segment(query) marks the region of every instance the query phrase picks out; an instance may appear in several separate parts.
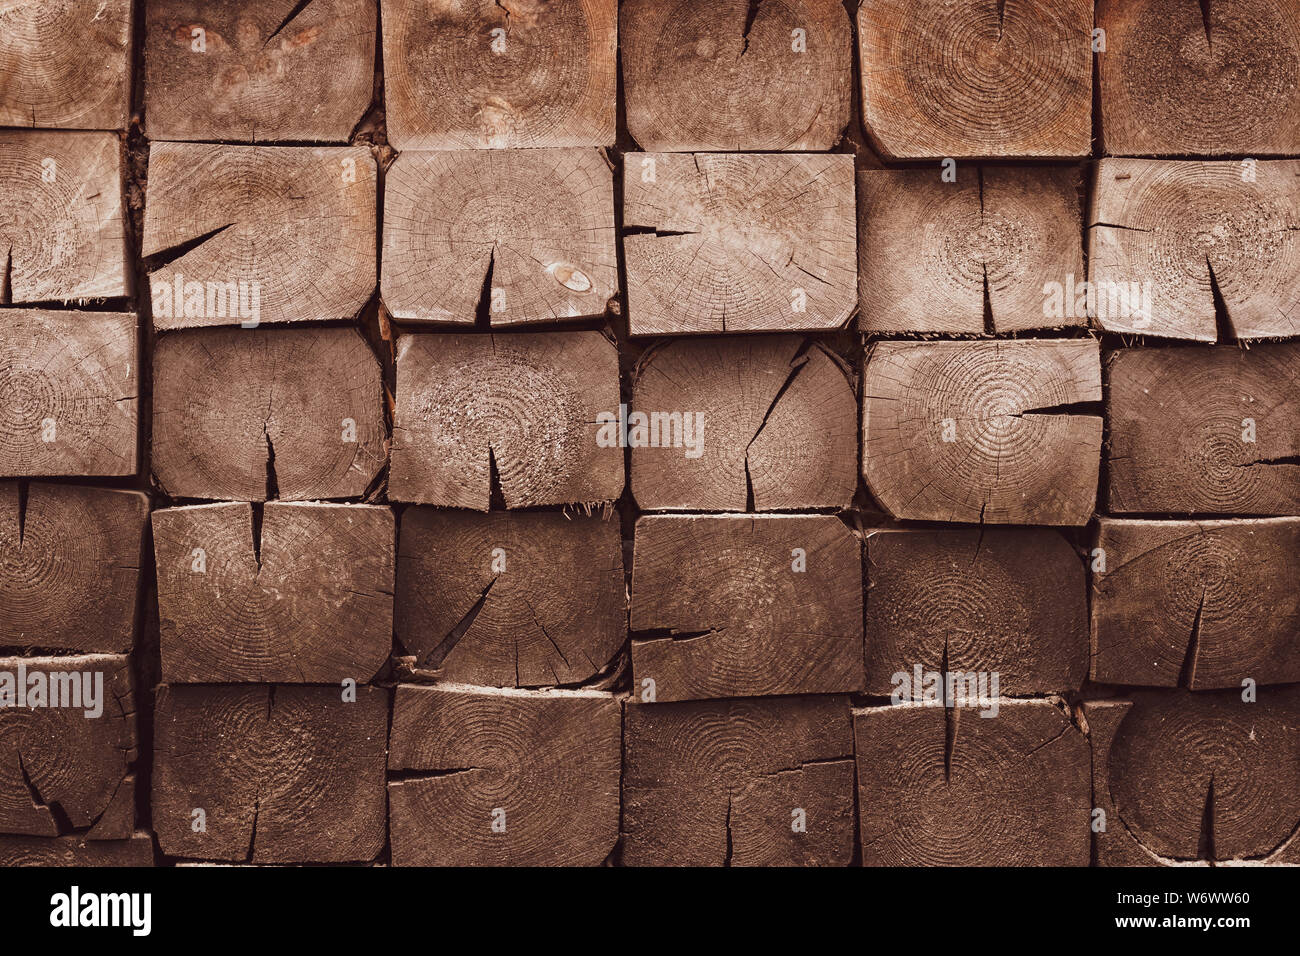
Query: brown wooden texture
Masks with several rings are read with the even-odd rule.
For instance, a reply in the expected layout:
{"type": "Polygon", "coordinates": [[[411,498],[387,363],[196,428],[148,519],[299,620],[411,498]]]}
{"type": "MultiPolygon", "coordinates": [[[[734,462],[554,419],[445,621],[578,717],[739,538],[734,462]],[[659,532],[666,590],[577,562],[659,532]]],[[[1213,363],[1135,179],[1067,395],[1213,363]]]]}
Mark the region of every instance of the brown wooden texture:
{"type": "Polygon", "coordinates": [[[669,704],[628,703],[624,709],[623,837],[622,864],[633,866],[697,866],[848,865],[854,853],[852,730],[847,696],[806,696],[750,700],[695,701],[669,704]],[[803,812],[805,830],[796,831],[797,810],[803,812]]]}
{"type": "Polygon", "coordinates": [[[134,474],[137,467],[138,392],[137,321],[135,314],[18,309],[5,311],[0,322],[0,476],[113,476],[134,474]]]}
{"type": "Polygon", "coordinates": [[[125,807],[115,799],[123,786],[132,794],[135,782],[128,765],[136,758],[137,737],[133,686],[128,657],[112,655],[81,655],[61,657],[0,657],[0,783],[0,832],[47,837],[85,831],[91,839],[127,839],[134,828],[134,812],[128,800],[125,807]]]}
{"type": "Polygon", "coordinates": [[[1039,328],[1087,325],[1087,313],[1061,309],[1062,314],[1049,314],[1044,288],[1048,282],[1065,286],[1072,275],[1080,285],[1085,279],[1082,243],[1081,172],[1074,166],[1026,167],[961,165],[955,182],[943,182],[939,167],[863,171],[858,174],[858,279],[861,307],[857,324],[862,332],[928,332],[953,333],[1009,332],[1039,328]]]}
{"type": "Polygon", "coordinates": [[[1300,518],[1180,521],[1129,520],[1102,517],[1096,546],[1105,554],[1106,569],[1092,574],[1092,678],[1099,681],[1128,685],[1183,686],[1194,690],[1240,686],[1247,677],[1261,684],[1300,682],[1300,518]]]}
{"type": "Polygon", "coordinates": [[[627,615],[620,528],[616,520],[537,511],[477,513],[416,506],[402,511],[396,594],[396,635],[418,670],[432,669],[441,680],[492,686],[540,686],[583,683],[607,667],[626,641],[627,615]]]}
{"type": "Polygon", "coordinates": [[[1048,700],[1002,700],[996,717],[982,718],[979,711],[933,707],[876,707],[853,710],[863,866],[1088,866],[1090,857],[1090,816],[1089,753],[1087,739],[1058,706],[1048,700]]]}
{"type": "Polygon", "coordinates": [[[653,681],[653,700],[664,701],[722,697],[857,691],[863,689],[861,557],[859,541],[836,516],[649,516],[638,519],[635,535],[631,616],[634,688],[646,688],[653,681]]]}
{"type": "Polygon", "coordinates": [[[0,867],[150,867],[154,865],[152,837],[146,831],[136,831],[127,839],[108,841],[87,840],[74,836],[54,838],[0,835],[0,867]]]}
{"type": "Polygon", "coordinates": [[[597,691],[529,691],[490,689],[453,684],[433,687],[398,685],[394,701],[388,787],[393,865],[438,866],[596,866],[609,856],[618,840],[621,727],[621,705],[617,696],[597,691]]]}
{"type": "Polygon", "coordinates": [[[453,6],[440,0],[381,0],[381,16],[388,136],[398,150],[612,145],[615,138],[617,67],[617,0],[470,0],[453,6]]]}
{"type": "Polygon", "coordinates": [[[472,324],[481,310],[493,326],[558,321],[602,315],[617,289],[612,171],[598,149],[474,150],[401,154],[385,175],[382,289],[385,307],[398,320],[472,324]]]}
{"type": "Polygon", "coordinates": [[[863,390],[863,471],[872,494],[896,518],[960,522],[1066,525],[1086,525],[1095,503],[1102,437],[1102,419],[1085,405],[1101,400],[1099,345],[1091,339],[1002,342],[883,342],[875,344],[866,357],[863,390]]]}
{"type": "Polygon", "coordinates": [[[234,146],[193,143],[155,143],[150,146],[148,190],[141,255],[151,259],[149,278],[154,327],[162,329],[353,318],[366,305],[376,287],[376,166],[367,147],[286,147],[234,146]]]}
{"type": "Polygon", "coordinates": [[[381,370],[373,353],[355,330],[343,328],[259,330],[233,329],[193,330],[159,337],[154,354],[152,463],[156,481],[170,496],[232,500],[305,500],[361,496],[370,487],[384,464],[386,427],[383,419],[381,370]]]}
{"type": "Polygon", "coordinates": [[[1088,156],[1091,147],[1092,41],[1093,5],[1091,0],[979,0],[957,3],[945,0],[864,0],[857,13],[864,123],[877,149],[889,159],[1088,156]]]}
{"type": "Polygon", "coordinates": [[[394,518],[387,506],[270,502],[258,512],[249,504],[221,504],[162,509],[152,515],[156,561],[163,681],[170,683],[337,683],[350,678],[361,684],[371,679],[391,654],[394,577],[394,518]]]}
{"type": "Polygon", "coordinates": [[[1089,280],[1096,288],[1098,323],[1105,330],[1212,342],[1227,337],[1246,339],[1300,335],[1300,161],[1266,161],[1255,163],[1103,159],[1098,163],[1089,219],[1089,280]],[[1222,331],[1215,325],[1218,311],[1222,312],[1222,331]]]}
{"type": "Polygon", "coordinates": [[[158,687],[154,718],[153,823],[162,852],[171,856],[264,863],[348,862],[373,860],[385,844],[384,772],[387,746],[388,691],[368,686],[357,686],[355,702],[345,702],[340,687],[282,687],[262,685],[170,686],[158,687]],[[203,809],[206,829],[198,832],[195,809],[203,809]]]}
{"type": "Polygon", "coordinates": [[[1300,153],[1300,2],[1289,0],[1098,0],[1095,13],[1097,26],[1105,30],[1106,51],[1098,56],[1101,116],[1101,146],[1108,155],[1280,155],[1300,153]]]}
{"type": "Polygon", "coordinates": [[[148,497],[141,492],[46,483],[0,482],[0,607],[0,647],[43,649],[89,653],[119,653],[129,651],[134,643],[145,532],[149,509],[148,497]]]}
{"type": "Polygon", "coordinates": [[[842,154],[625,153],[624,158],[623,235],[630,331],[632,335],[833,329],[843,326],[856,306],[856,236],[852,155],[842,154]]]}
{"type": "Polygon", "coordinates": [[[866,550],[868,587],[865,624],[866,692],[875,695],[891,695],[905,685],[893,679],[900,672],[911,678],[916,665],[926,672],[953,671],[999,673],[999,692],[1006,697],[1078,691],[1088,667],[1087,600],[1084,563],[1069,543],[1054,529],[992,529],[882,532],[868,535],[866,550]]]}
{"type": "Polygon", "coordinates": [[[620,54],[629,132],[644,149],[657,151],[692,150],[824,150],[835,146],[849,120],[852,80],[852,31],[842,0],[795,0],[777,4],[730,0],[701,3],[696,0],[628,0],[620,5],[620,54]]]}
{"type": "Polygon", "coordinates": [[[124,297],[129,293],[124,221],[122,211],[122,143],[110,132],[43,132],[0,130],[0,208],[6,211],[0,222],[0,248],[6,249],[0,303],[81,302],[88,299],[124,297]]]}
{"type": "Polygon", "coordinates": [[[1259,345],[1247,351],[1232,347],[1209,349],[1195,347],[1121,350],[1107,355],[1108,509],[1111,513],[1290,514],[1300,508],[1300,343],[1259,345]]]}
{"type": "Polygon", "coordinates": [[[600,414],[617,415],[619,400],[617,349],[609,339],[595,331],[574,333],[405,335],[397,343],[397,388],[389,495],[394,500],[488,511],[495,469],[507,508],[617,500],[623,488],[623,450],[598,444],[600,414]]]}
{"type": "Polygon", "coordinates": [[[264,143],[279,141],[345,142],[371,101],[374,82],[377,3],[373,0],[233,0],[136,0],[145,4],[145,114],[148,135],[155,140],[227,140],[264,143]]]}

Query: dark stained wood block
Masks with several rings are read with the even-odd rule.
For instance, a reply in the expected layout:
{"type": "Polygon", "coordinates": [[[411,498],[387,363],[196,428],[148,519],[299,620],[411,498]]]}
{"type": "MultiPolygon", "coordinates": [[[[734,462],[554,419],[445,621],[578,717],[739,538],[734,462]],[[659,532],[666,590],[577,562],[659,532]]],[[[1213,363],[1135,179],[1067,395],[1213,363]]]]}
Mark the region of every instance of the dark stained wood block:
{"type": "Polygon", "coordinates": [[[385,844],[384,771],[387,745],[388,691],[370,686],[357,686],[354,702],[344,702],[341,687],[252,685],[174,686],[159,686],[156,699],[152,805],[154,826],[162,852],[171,856],[259,863],[323,863],[373,860],[385,844]],[[196,808],[204,810],[205,831],[197,831],[196,808]]]}
{"type": "Polygon", "coordinates": [[[1300,503],[1300,343],[1258,345],[1246,351],[1233,347],[1213,348],[1122,349],[1107,355],[1108,509],[1111,513],[1227,514],[1295,514],[1300,503]]]}
{"type": "Polygon", "coordinates": [[[154,863],[152,838],[147,832],[137,831],[127,839],[108,841],[86,840],[75,835],[55,838],[0,835],[0,867],[152,867],[154,863]]]}
{"type": "Polygon", "coordinates": [[[0,247],[7,250],[2,294],[6,303],[81,302],[88,299],[125,297],[129,292],[126,263],[125,224],[122,212],[122,143],[111,132],[45,132],[0,130],[0,206],[7,214],[0,221],[0,247]]]}
{"type": "Polygon", "coordinates": [[[351,328],[255,330],[234,328],[188,331],[159,337],[154,351],[152,464],[156,481],[172,497],[255,501],[278,497],[285,500],[358,497],[366,493],[384,465],[386,434],[381,367],[364,339],[351,328]]]}
{"type": "Polygon", "coordinates": [[[377,13],[375,0],[313,0],[309,3],[276,0],[140,0],[145,3],[145,114],[148,136],[155,140],[221,140],[265,143],[279,141],[345,142],[371,102],[374,82],[377,13]]]}
{"type": "Polygon", "coordinates": [[[849,865],[854,852],[852,731],[847,696],[806,696],[748,700],[695,701],[669,704],[628,703],[624,709],[623,864],[631,866],[700,866],[849,865]]]}
{"type": "Polygon", "coordinates": [[[1096,24],[1105,31],[1106,51],[1098,57],[1102,148],[1109,155],[1279,155],[1300,153],[1300,38],[1294,26],[1300,22],[1300,3],[1291,0],[1143,0],[1097,0],[1096,24]]]}
{"type": "Polygon", "coordinates": [[[442,680],[489,686],[539,686],[584,683],[611,664],[626,640],[627,611],[619,521],[538,511],[477,513],[416,506],[402,511],[397,575],[396,634],[417,670],[430,669],[442,680]]]}
{"type": "Polygon", "coordinates": [[[1257,162],[1247,170],[1240,162],[1165,161],[1106,158],[1098,163],[1089,219],[1089,280],[1095,287],[1098,323],[1103,330],[1212,342],[1228,338],[1249,339],[1300,335],[1300,160],[1257,162]],[[1221,304],[1227,329],[1220,333],[1215,315],[1221,304]]]}
{"type": "Polygon", "coordinates": [[[648,516],[636,521],[631,608],[633,687],[644,689],[652,680],[654,700],[669,701],[706,698],[859,691],[863,688],[861,559],[859,541],[837,517],[826,515],[648,516]]]}
{"type": "Polygon", "coordinates": [[[620,51],[629,132],[644,149],[660,151],[825,150],[835,146],[849,121],[852,80],[852,30],[841,0],[794,0],[788,3],[762,5],[741,0],[700,3],[693,0],[631,0],[620,5],[620,51]]]}
{"type": "Polygon", "coordinates": [[[395,694],[388,781],[392,858],[394,866],[596,866],[609,856],[618,840],[621,727],[621,705],[617,696],[597,691],[534,691],[500,690],[453,684],[434,687],[399,685],[395,694]]]}
{"type": "Polygon", "coordinates": [[[240,503],[191,506],[155,511],[152,518],[157,569],[163,682],[171,683],[336,683],[350,678],[361,684],[371,679],[391,654],[394,576],[394,518],[387,506],[269,502],[258,516],[252,505],[240,503]]]}
{"type": "Polygon", "coordinates": [[[1101,399],[1100,360],[1095,339],[964,342],[880,342],[871,347],[866,360],[863,390],[863,471],[873,496],[896,518],[998,524],[1086,525],[1095,504],[1102,438],[1102,418],[1087,407],[1101,399]]]}
{"type": "Polygon", "coordinates": [[[857,13],[864,124],[878,151],[892,159],[1015,157],[1028,158],[1085,157],[1091,150],[1092,53],[1093,6],[1091,0],[974,0],[955,4],[949,0],[864,0],[857,13]]]}
{"type": "Polygon", "coordinates": [[[37,647],[50,650],[118,654],[130,650],[135,638],[141,565],[149,506],[148,497],[140,492],[37,482],[0,482],[0,607],[0,647],[37,647]]]}
{"type": "Polygon", "coordinates": [[[482,310],[493,326],[557,321],[602,315],[618,286],[615,240],[612,170],[599,149],[565,149],[473,150],[401,154],[386,173],[382,281],[384,304],[395,319],[472,325],[482,310]]]}
{"type": "Polygon", "coordinates": [[[128,657],[112,655],[81,655],[62,657],[0,657],[0,833],[53,837],[77,832],[91,839],[128,839],[134,827],[133,802],[116,799],[124,786],[127,796],[134,793],[134,779],[129,766],[136,756],[137,737],[132,679],[128,657]]]}
{"type": "Polygon", "coordinates": [[[1088,657],[1086,576],[1083,560],[1061,534],[1051,529],[989,529],[874,532],[867,538],[867,592],[865,625],[866,693],[889,696],[905,685],[893,679],[900,672],[911,678],[917,665],[925,672],[952,671],[998,673],[999,693],[1007,697],[1078,691],[1087,673],[1088,657]]]}
{"type": "Polygon", "coordinates": [[[630,333],[635,335],[835,329],[844,325],[856,306],[856,232],[852,156],[845,154],[721,154],[625,153],[624,158],[624,236],[630,333]]]}
{"type": "Polygon", "coordinates": [[[114,476],[135,474],[137,464],[138,394],[137,325],[135,314],[17,309],[4,311],[0,327],[0,476],[114,476]]]}
{"type": "Polygon", "coordinates": [[[1064,301],[1069,282],[1083,284],[1081,174],[1075,166],[1022,167],[961,165],[955,182],[943,182],[939,167],[861,171],[858,176],[860,330],[869,333],[891,332],[992,333],[1087,324],[1087,313],[1064,301]],[[1052,282],[1061,288],[1061,309],[1053,309],[1045,289],[1052,282]]]}
{"type": "Polygon", "coordinates": [[[1090,854],[1090,809],[1089,752],[1086,738],[1057,705],[1047,700],[1001,700],[998,715],[983,719],[980,711],[931,707],[886,706],[853,710],[863,866],[1089,866],[1090,854]]]}
{"type": "Polygon", "coordinates": [[[352,318],[367,304],[376,286],[376,166],[367,147],[274,147],[155,142],[150,147],[148,192],[141,254],[148,259],[153,321],[156,329],[294,322],[352,318]]]}
{"type": "Polygon", "coordinates": [[[404,335],[397,342],[397,388],[389,494],[392,500],[488,511],[495,469],[507,508],[617,500],[623,488],[623,450],[615,444],[600,444],[598,438],[614,426],[599,424],[600,415],[617,416],[620,401],[616,345],[598,331],[564,333],[404,335]]]}
{"type": "Polygon", "coordinates": [[[617,0],[472,0],[452,6],[438,0],[381,0],[386,117],[389,140],[397,150],[581,146],[606,146],[614,144],[617,76],[617,0]]]}

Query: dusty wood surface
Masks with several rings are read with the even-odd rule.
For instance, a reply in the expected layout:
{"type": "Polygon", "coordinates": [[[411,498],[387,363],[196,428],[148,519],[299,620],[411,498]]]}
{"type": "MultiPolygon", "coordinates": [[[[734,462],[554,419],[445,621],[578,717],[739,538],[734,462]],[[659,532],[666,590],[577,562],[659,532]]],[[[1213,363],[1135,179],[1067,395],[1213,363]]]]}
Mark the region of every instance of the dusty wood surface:
{"type": "Polygon", "coordinates": [[[388,137],[397,150],[613,145],[615,137],[617,69],[617,0],[470,0],[453,6],[438,0],[381,0],[381,16],[388,137]]]}
{"type": "Polygon", "coordinates": [[[154,353],[152,466],[156,481],[172,497],[259,501],[268,499],[301,500],[355,497],[365,494],[384,464],[386,435],[380,366],[364,340],[354,330],[345,328],[256,330],[234,328],[191,331],[159,337],[154,353]]]}
{"type": "Polygon", "coordinates": [[[288,0],[136,0],[146,4],[144,67],[145,115],[148,135],[155,140],[220,140],[262,143],[280,141],[345,142],[372,100],[376,46],[376,0],[314,0],[306,4],[288,0]]]}
{"type": "Polygon", "coordinates": [[[1260,345],[1246,351],[1235,348],[1205,348],[1124,349],[1107,355],[1108,509],[1113,514],[1135,513],[1271,515],[1295,512],[1300,496],[1300,343],[1260,345]]]}
{"type": "Polygon", "coordinates": [[[630,0],[620,5],[620,57],[629,131],[643,149],[658,151],[826,150],[835,146],[849,121],[852,80],[852,32],[842,0],[794,0],[790,3],[762,4],[740,0],[700,3],[693,0],[630,0]]]}
{"type": "Polygon", "coordinates": [[[619,834],[619,788],[621,757],[621,702],[613,694],[591,691],[534,691],[498,690],[454,684],[443,687],[399,685],[394,700],[388,787],[393,865],[476,866],[598,866],[613,850],[619,834]]]}
{"type": "Polygon", "coordinates": [[[152,822],[163,852],[172,856],[262,863],[352,862],[373,860],[385,843],[384,771],[387,745],[388,691],[368,686],[357,686],[355,702],[343,702],[340,686],[284,687],[262,685],[174,686],[160,684],[155,700],[152,822]],[[204,810],[205,831],[197,831],[196,809],[204,810]]]}
{"type": "Polygon", "coordinates": [[[627,615],[620,528],[616,520],[535,511],[480,514],[418,506],[403,509],[399,539],[395,634],[417,669],[434,671],[441,680],[499,687],[574,684],[587,681],[609,665],[626,641],[627,615]]]}
{"type": "Polygon", "coordinates": [[[147,260],[154,327],[161,329],[353,318],[369,300],[376,286],[376,166],[366,147],[270,147],[156,142],[150,146],[148,191],[141,253],[147,260]]]}
{"type": "Polygon", "coordinates": [[[1090,775],[1088,740],[1059,708],[1047,700],[1002,700],[996,717],[982,718],[979,711],[961,708],[883,706],[853,710],[863,866],[1088,866],[1090,857],[1090,775]]]}
{"type": "Polygon", "coordinates": [[[1086,312],[1063,309],[1057,315],[1046,307],[1045,283],[1083,283],[1081,173],[1075,166],[1026,167],[961,165],[955,182],[943,182],[939,167],[858,172],[858,278],[861,306],[857,326],[864,333],[901,332],[980,333],[1087,325],[1086,312]]]}
{"type": "Polygon", "coordinates": [[[654,700],[670,701],[702,698],[858,691],[862,689],[862,600],[860,543],[847,527],[835,516],[647,516],[636,524],[631,608],[633,687],[643,689],[652,681],[654,700]]]}
{"type": "Polygon", "coordinates": [[[852,156],[841,154],[628,153],[624,155],[623,237],[630,330],[632,335],[831,329],[842,327],[856,306],[856,238],[852,156]]]}
{"type": "Polygon", "coordinates": [[[382,289],[385,307],[399,320],[473,324],[481,312],[493,326],[600,316],[618,289],[612,171],[600,150],[576,149],[471,151],[403,153],[385,173],[382,289]]]}
{"type": "Polygon", "coordinates": [[[46,483],[0,482],[0,607],[0,647],[27,648],[94,653],[122,653],[130,650],[135,639],[140,578],[150,501],[142,492],[46,483]]]}
{"type": "Polygon", "coordinates": [[[137,469],[138,391],[137,322],[135,314],[18,309],[5,311],[0,326],[0,476],[113,476],[134,474],[137,469]]]}
{"type": "Polygon", "coordinates": [[[617,350],[599,331],[574,333],[405,335],[397,343],[397,387],[389,497],[394,500],[489,511],[495,470],[506,507],[606,502],[618,498],[623,488],[623,449],[598,444],[600,414],[617,415],[619,402],[617,350]]]}
{"type": "Polygon", "coordinates": [[[1087,524],[1095,502],[1102,437],[1102,419],[1089,405],[1102,399],[1098,343],[1089,339],[1004,342],[880,342],[871,347],[866,360],[863,389],[863,471],[872,494],[894,517],[955,522],[1069,525],[1087,524]]]}
{"type": "Polygon", "coordinates": [[[390,508],[364,505],[270,502],[260,509],[241,503],[159,509],[152,518],[156,562],[163,680],[169,683],[338,683],[349,678],[363,684],[374,676],[391,653],[394,577],[394,519],[390,508]]]}
{"type": "Polygon", "coordinates": [[[111,841],[89,841],[73,836],[54,838],[0,835],[0,867],[150,867],[154,865],[153,842],[149,832],[137,831],[127,839],[111,841]]]}
{"type": "Polygon", "coordinates": [[[1089,218],[1089,279],[1097,288],[1098,325],[1106,330],[1212,342],[1229,338],[1248,339],[1300,335],[1300,161],[1261,161],[1247,167],[1237,161],[1211,162],[1102,159],[1098,165],[1089,218]],[[1216,325],[1216,311],[1225,313],[1216,325]]]}

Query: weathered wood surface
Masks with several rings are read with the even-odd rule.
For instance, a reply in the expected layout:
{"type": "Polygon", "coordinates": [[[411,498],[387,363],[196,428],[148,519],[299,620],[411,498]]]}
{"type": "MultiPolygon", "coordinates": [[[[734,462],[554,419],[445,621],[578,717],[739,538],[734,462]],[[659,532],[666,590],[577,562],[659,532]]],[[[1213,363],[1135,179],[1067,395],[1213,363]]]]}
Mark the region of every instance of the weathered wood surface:
{"type": "Polygon", "coordinates": [[[355,497],[365,494],[384,465],[386,436],[380,366],[365,340],[348,328],[253,330],[235,328],[187,331],[159,337],[154,351],[152,464],[156,482],[172,497],[256,501],[278,498],[288,500],[355,497]]]}
{"type": "Polygon", "coordinates": [[[137,322],[135,314],[18,309],[4,311],[0,326],[0,476],[113,476],[134,474],[137,468],[138,393],[137,322]]]}
{"type": "Polygon", "coordinates": [[[1091,796],[1088,741],[1056,704],[1045,700],[1001,700],[997,717],[982,718],[979,711],[960,708],[883,706],[853,710],[863,866],[1085,866],[1089,865],[1091,796]]]}
{"type": "Polygon", "coordinates": [[[353,318],[367,304],[376,286],[376,166],[367,147],[273,147],[154,142],[150,148],[148,189],[141,254],[147,259],[154,326],[159,329],[343,319],[353,318]]]}
{"type": "Polygon", "coordinates": [[[390,141],[398,150],[579,146],[605,146],[614,144],[617,76],[617,0],[472,0],[452,6],[438,0],[381,0],[387,127],[390,141]]]}
{"type": "Polygon", "coordinates": [[[128,839],[135,825],[132,801],[119,802],[116,798],[123,787],[132,795],[135,782],[128,765],[136,758],[137,737],[133,685],[128,657],[113,655],[80,655],[61,657],[0,657],[0,832],[49,838],[87,830],[91,839],[128,839]]]}
{"type": "Polygon", "coordinates": [[[417,670],[432,670],[441,680],[498,687],[532,687],[586,682],[608,666],[626,641],[627,611],[620,527],[616,520],[536,511],[479,513],[415,506],[402,510],[396,592],[396,635],[417,670]]]}
{"type": "Polygon", "coordinates": [[[866,550],[868,586],[865,623],[866,692],[875,695],[890,695],[905,689],[904,699],[922,696],[913,677],[917,665],[923,673],[970,672],[997,673],[1002,696],[1018,696],[1078,691],[1088,670],[1088,632],[1086,578],[1083,560],[1059,532],[1049,529],[987,529],[877,532],[868,536],[866,550]],[[907,682],[894,679],[905,674],[907,682]]]}
{"type": "Polygon", "coordinates": [[[653,685],[653,700],[671,701],[703,698],[859,691],[863,688],[861,544],[837,516],[758,516],[647,516],[638,520],[635,533],[631,610],[633,682],[638,689],[653,685]]]}
{"type": "Polygon", "coordinates": [[[1083,284],[1081,172],[1074,166],[1027,167],[962,165],[957,169],[955,182],[943,182],[940,167],[862,171],[858,173],[858,280],[860,296],[859,330],[867,333],[898,332],[982,333],[1087,325],[1087,312],[1064,307],[1064,289],[1071,280],[1083,284]],[[1044,290],[1050,282],[1062,288],[1062,309],[1054,310],[1044,290]]]}
{"type": "Polygon", "coordinates": [[[395,693],[388,781],[392,858],[395,866],[596,866],[613,852],[619,834],[622,703],[612,694],[593,691],[528,691],[493,689],[453,684],[433,687],[399,685],[395,693]]]}
{"type": "Polygon", "coordinates": [[[1105,31],[1106,51],[1098,57],[1102,150],[1113,155],[1283,155],[1300,153],[1300,32],[1300,3],[1291,0],[1097,0],[1096,25],[1105,31]]]}
{"type": "Polygon", "coordinates": [[[313,0],[309,4],[286,0],[136,0],[145,3],[145,114],[147,134],[154,140],[219,140],[265,143],[277,141],[345,142],[372,100],[376,48],[377,0],[313,0]]]}
{"type": "Polygon", "coordinates": [[[1098,163],[1089,219],[1089,280],[1096,288],[1098,323],[1105,330],[1207,341],[1300,335],[1300,161],[1222,162],[1167,161],[1107,158],[1098,163]]]}
{"type": "Polygon", "coordinates": [[[1014,157],[1056,158],[1088,156],[1091,148],[1092,52],[1093,3],[1089,0],[976,0],[959,4],[944,0],[864,0],[857,13],[864,124],[878,151],[892,159],[1014,157]]]}
{"type": "Polygon", "coordinates": [[[857,488],[857,409],[854,388],[836,356],[821,345],[794,335],[675,340],[645,354],[635,373],[629,419],[630,471],[633,495],[641,509],[756,511],[848,507],[857,488]]]}
{"type": "Polygon", "coordinates": [[[53,838],[0,835],[0,867],[150,867],[154,865],[152,838],[148,832],[136,831],[127,839],[108,841],[88,840],[75,836],[53,838]]]}
{"type": "Polygon", "coordinates": [[[631,866],[697,866],[848,865],[854,854],[852,730],[847,696],[805,696],[750,700],[695,701],[667,704],[629,703],[624,706],[623,833],[622,863],[631,866]],[[805,829],[794,829],[801,810],[805,829]]]}
{"type": "Polygon", "coordinates": [[[368,686],[356,686],[354,702],[344,702],[341,687],[280,687],[272,685],[174,686],[163,684],[156,694],[152,812],[161,851],[170,856],[263,863],[353,862],[373,860],[385,844],[385,769],[387,742],[388,691],[368,686]],[[198,809],[204,810],[205,830],[196,830],[198,809]]]}
{"type": "Polygon", "coordinates": [[[392,652],[395,520],[389,507],[362,505],[272,502],[259,509],[243,503],[192,506],[157,510],[152,517],[156,563],[163,682],[171,683],[338,683],[349,678],[363,684],[374,676],[392,652]]]}
{"type": "Polygon", "coordinates": [[[658,151],[716,150],[720,151],[825,150],[835,146],[849,121],[852,80],[852,31],[844,4],[838,0],[799,0],[778,4],[761,4],[740,0],[700,3],[695,0],[631,0],[620,5],[620,53],[629,132],[643,149],[658,151]]]}
{"type": "Polygon", "coordinates": [[[388,170],[385,177],[382,290],[385,307],[398,320],[472,324],[483,313],[492,326],[558,321],[602,315],[618,288],[612,170],[599,150],[574,148],[403,153],[388,170]]]}
{"type": "Polygon", "coordinates": [[[1294,514],[1300,502],[1300,343],[1258,345],[1248,351],[1232,347],[1209,349],[1195,347],[1120,350],[1107,355],[1108,511],[1114,514],[1137,513],[1251,515],[1294,514]]]}
{"type": "Polygon", "coordinates": [[[0,482],[0,607],[0,647],[117,654],[130,650],[135,639],[140,577],[150,501],[140,492],[37,482],[0,482]]]}
{"type": "Polygon", "coordinates": [[[0,303],[80,302],[88,299],[124,297],[129,294],[125,226],[122,209],[122,143],[110,132],[60,132],[0,130],[0,240],[0,248],[6,249],[0,303]]]}
{"type": "Polygon", "coordinates": [[[955,522],[1068,525],[1086,525],[1095,505],[1102,437],[1102,418],[1087,404],[1101,401],[1099,346],[1091,339],[1000,342],[881,342],[872,346],[866,358],[863,389],[863,469],[871,493],[894,517],[955,522]]]}
{"type": "Polygon", "coordinates": [[[614,426],[599,424],[601,414],[617,416],[619,400],[617,347],[598,331],[566,333],[403,335],[397,342],[397,388],[389,495],[392,500],[489,511],[494,471],[507,508],[617,500],[623,488],[623,449],[616,444],[598,444],[598,438],[614,426]]]}
{"type": "Polygon", "coordinates": [[[856,306],[856,231],[852,156],[845,154],[628,153],[624,155],[623,235],[630,329],[632,335],[833,329],[843,326],[856,306]]]}

